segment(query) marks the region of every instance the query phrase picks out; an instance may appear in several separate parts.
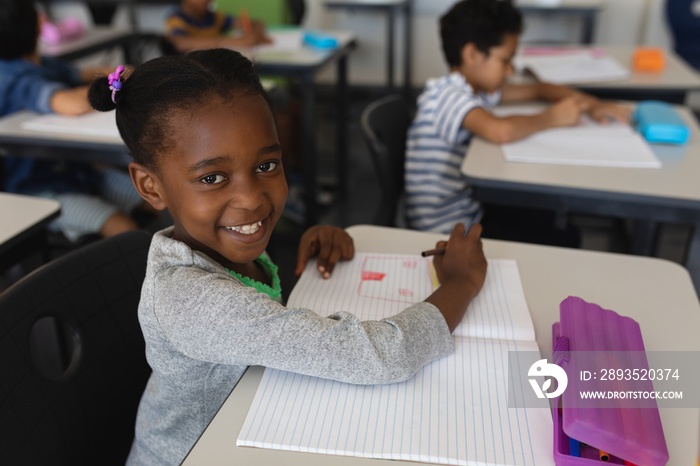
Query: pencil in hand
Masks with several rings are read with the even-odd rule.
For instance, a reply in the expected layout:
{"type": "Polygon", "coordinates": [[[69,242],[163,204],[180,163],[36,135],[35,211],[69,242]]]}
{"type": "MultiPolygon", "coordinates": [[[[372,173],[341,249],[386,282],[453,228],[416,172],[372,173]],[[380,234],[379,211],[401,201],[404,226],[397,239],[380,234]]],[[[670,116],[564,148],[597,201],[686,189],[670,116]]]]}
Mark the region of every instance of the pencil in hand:
{"type": "Polygon", "coordinates": [[[446,248],[442,247],[441,248],[437,248],[424,251],[420,252],[422,257],[427,257],[432,256],[438,254],[443,254],[445,253],[445,249],[446,248]]]}

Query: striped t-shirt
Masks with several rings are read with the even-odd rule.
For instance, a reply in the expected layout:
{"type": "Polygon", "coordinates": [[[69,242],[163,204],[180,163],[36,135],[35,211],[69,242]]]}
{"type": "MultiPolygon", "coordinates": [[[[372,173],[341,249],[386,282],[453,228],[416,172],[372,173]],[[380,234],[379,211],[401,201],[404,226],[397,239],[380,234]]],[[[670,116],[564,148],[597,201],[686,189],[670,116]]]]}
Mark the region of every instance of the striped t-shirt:
{"type": "Polygon", "coordinates": [[[405,170],[405,181],[407,220],[412,228],[449,234],[456,223],[461,222],[467,226],[480,220],[482,214],[480,204],[472,198],[472,191],[460,169],[463,158],[472,135],[461,125],[468,112],[477,107],[493,107],[500,101],[501,91],[492,94],[476,93],[459,72],[454,72],[448,75],[428,81],[418,100],[418,108],[416,116],[408,131],[405,170]]]}

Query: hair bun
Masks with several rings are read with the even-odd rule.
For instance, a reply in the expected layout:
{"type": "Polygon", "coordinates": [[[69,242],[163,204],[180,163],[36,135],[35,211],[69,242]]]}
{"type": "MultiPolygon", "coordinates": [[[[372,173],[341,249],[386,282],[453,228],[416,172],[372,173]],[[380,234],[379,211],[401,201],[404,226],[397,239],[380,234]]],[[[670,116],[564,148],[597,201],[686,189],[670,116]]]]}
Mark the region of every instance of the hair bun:
{"type": "Polygon", "coordinates": [[[112,100],[112,94],[107,77],[102,77],[94,80],[89,87],[88,95],[88,99],[92,107],[97,110],[104,112],[113,110],[116,108],[116,104],[112,100]]]}

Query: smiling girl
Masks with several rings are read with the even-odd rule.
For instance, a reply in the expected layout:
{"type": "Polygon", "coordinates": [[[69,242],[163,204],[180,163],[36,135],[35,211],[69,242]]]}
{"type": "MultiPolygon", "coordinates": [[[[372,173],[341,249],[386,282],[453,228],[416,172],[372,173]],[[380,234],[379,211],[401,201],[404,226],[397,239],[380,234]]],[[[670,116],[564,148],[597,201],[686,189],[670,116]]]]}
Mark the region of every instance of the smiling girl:
{"type": "MultiPolygon", "coordinates": [[[[128,168],[139,195],[158,210],[169,209],[175,225],[153,235],[138,315],[146,343],[146,355],[153,371],[140,403],[134,440],[128,464],[180,464],[249,365],[259,365],[357,384],[391,383],[409,378],[424,364],[453,352],[452,332],[483,285],[486,269],[478,224],[465,237],[463,225],[456,227],[449,241],[437,243],[447,251],[434,259],[441,286],[425,301],[381,321],[362,321],[343,311],[324,318],[310,310],[282,306],[277,269],[264,252],[285,203],[287,187],[282,166],[282,153],[268,100],[250,61],[235,51],[215,49],[149,60],[126,79],[117,72],[94,83],[90,90],[91,104],[100,111],[115,109],[118,128],[134,159],[128,168]]],[[[311,256],[316,255],[318,272],[328,279],[336,262],[353,258],[352,239],[340,228],[315,226],[302,236],[297,267],[299,274],[311,256]]]]}

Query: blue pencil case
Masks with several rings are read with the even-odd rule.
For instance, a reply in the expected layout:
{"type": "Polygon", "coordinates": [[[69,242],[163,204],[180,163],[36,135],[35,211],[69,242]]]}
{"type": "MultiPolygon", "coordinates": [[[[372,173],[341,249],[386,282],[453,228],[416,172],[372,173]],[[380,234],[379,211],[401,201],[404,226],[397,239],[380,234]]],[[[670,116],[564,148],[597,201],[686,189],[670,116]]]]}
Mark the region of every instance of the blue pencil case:
{"type": "Polygon", "coordinates": [[[333,36],[317,32],[311,31],[306,31],[303,36],[303,43],[309,46],[320,49],[335,49],[338,45],[338,40],[333,36]]]}
{"type": "Polygon", "coordinates": [[[638,104],[633,114],[633,120],[637,130],[648,141],[652,143],[661,143],[681,145],[688,143],[690,135],[690,129],[672,106],[668,103],[657,101],[643,101],[638,104]]]}

